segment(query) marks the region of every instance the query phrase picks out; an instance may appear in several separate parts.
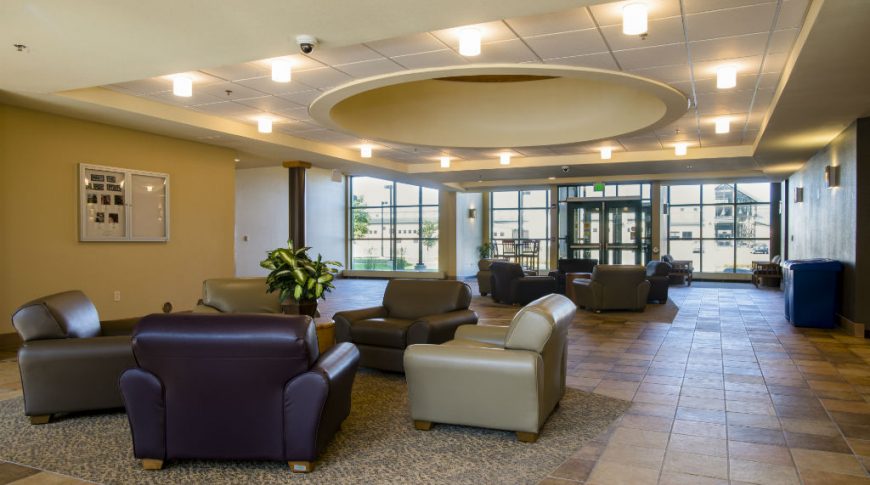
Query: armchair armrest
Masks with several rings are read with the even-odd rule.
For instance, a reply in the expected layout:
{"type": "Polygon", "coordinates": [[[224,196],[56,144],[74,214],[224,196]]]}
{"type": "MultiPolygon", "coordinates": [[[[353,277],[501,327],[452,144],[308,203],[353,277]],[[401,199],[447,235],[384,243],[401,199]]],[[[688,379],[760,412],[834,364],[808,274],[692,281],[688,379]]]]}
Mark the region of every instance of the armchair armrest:
{"type": "Polygon", "coordinates": [[[419,318],[408,328],[407,335],[407,345],[419,343],[433,343],[437,344],[445,342],[454,338],[455,331],[460,326],[466,324],[476,324],[478,320],[477,314],[471,310],[466,309],[464,310],[458,310],[442,314],[432,315],[419,318]]]}
{"type": "Polygon", "coordinates": [[[197,304],[192,311],[192,313],[201,313],[218,314],[223,313],[219,310],[211,306],[203,304],[200,299],[200,303],[197,304]]]}
{"type": "Polygon", "coordinates": [[[637,304],[636,308],[643,310],[646,306],[651,285],[650,280],[644,280],[638,284],[637,291],[637,304]]]}
{"type": "Polygon", "coordinates": [[[133,438],[134,456],[140,459],[153,459],[162,460],[166,459],[165,436],[165,412],[164,389],[161,381],[152,373],[140,368],[132,368],[123,372],[120,378],[120,386],[133,438]]]}
{"type": "Polygon", "coordinates": [[[331,438],[338,430],[341,424],[350,413],[352,385],[358,368],[360,357],[359,349],[352,343],[343,342],[333,346],[316,361],[310,372],[320,373],[326,379],[327,387],[327,395],[317,435],[317,449],[322,450],[331,438]]]}
{"type": "Polygon", "coordinates": [[[101,331],[102,336],[131,336],[134,328],[141,318],[142,317],[136,317],[132,318],[104,321],[100,321],[101,331]]]}
{"type": "Polygon", "coordinates": [[[337,312],[333,317],[335,324],[336,342],[351,342],[350,328],[353,322],[371,318],[383,318],[389,316],[385,307],[380,306],[354,310],[337,312]]]}
{"type": "Polygon", "coordinates": [[[474,341],[504,346],[509,326],[469,325],[463,325],[458,327],[454,336],[455,339],[473,340],[474,341]]]}

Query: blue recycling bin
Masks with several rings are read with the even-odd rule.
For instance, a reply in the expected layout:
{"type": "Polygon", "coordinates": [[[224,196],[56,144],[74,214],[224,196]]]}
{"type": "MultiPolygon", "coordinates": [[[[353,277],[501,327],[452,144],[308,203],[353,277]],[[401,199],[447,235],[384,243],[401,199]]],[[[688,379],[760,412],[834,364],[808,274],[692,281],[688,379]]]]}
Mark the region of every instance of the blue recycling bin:
{"type": "Polygon", "coordinates": [[[796,327],[833,328],[838,324],[836,316],[839,304],[840,274],[842,270],[842,263],[838,261],[829,259],[811,259],[807,260],[788,260],[782,263],[784,284],[785,316],[796,327]]]}

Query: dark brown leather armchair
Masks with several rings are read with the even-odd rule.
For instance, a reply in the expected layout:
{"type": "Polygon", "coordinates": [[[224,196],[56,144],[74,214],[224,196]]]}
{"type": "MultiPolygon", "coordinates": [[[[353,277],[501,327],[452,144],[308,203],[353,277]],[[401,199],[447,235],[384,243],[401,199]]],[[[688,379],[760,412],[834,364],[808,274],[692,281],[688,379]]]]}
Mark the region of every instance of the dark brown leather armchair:
{"type": "Polygon", "coordinates": [[[397,372],[404,372],[403,357],[407,345],[422,343],[439,344],[453,339],[456,328],[464,324],[477,324],[477,314],[469,309],[472,294],[469,286],[459,281],[447,280],[424,280],[396,279],[389,282],[386,288],[382,306],[350,311],[337,312],[334,316],[337,342],[354,342],[359,348],[362,366],[397,372]]]}
{"type": "Polygon", "coordinates": [[[12,314],[12,324],[24,342],[18,354],[26,414],[34,425],[48,423],[52,414],[90,410],[110,409],[124,407],[118,387],[118,378],[125,369],[135,366],[130,344],[130,335],[138,319],[131,319],[101,322],[94,304],[80,291],[69,291],[43,297],[24,304],[12,314]]]}
{"type": "Polygon", "coordinates": [[[556,292],[556,279],[552,276],[526,276],[521,266],[515,263],[501,262],[495,262],[491,265],[492,277],[492,298],[496,303],[525,305],[543,296],[556,292]]]}
{"type": "Polygon", "coordinates": [[[138,366],[123,373],[120,382],[133,437],[134,454],[146,469],[161,469],[164,461],[173,459],[260,460],[287,461],[294,472],[307,472],[313,470],[313,463],[335,434],[350,411],[352,386],[359,360],[359,353],[351,343],[339,344],[319,356],[315,325],[309,316],[293,315],[243,314],[205,315],[187,314],[150,315],[142,319],[133,336],[132,346],[138,366]]]}
{"type": "Polygon", "coordinates": [[[589,259],[580,258],[576,259],[559,259],[557,262],[557,270],[548,274],[556,279],[556,291],[560,294],[567,294],[566,282],[568,273],[592,273],[593,269],[598,263],[598,259],[589,259]]]}
{"type": "Polygon", "coordinates": [[[670,283],[669,275],[672,269],[670,263],[662,261],[650,261],[646,267],[646,278],[650,283],[650,288],[647,302],[656,302],[662,304],[666,303],[668,299],[668,291],[670,283]]]}

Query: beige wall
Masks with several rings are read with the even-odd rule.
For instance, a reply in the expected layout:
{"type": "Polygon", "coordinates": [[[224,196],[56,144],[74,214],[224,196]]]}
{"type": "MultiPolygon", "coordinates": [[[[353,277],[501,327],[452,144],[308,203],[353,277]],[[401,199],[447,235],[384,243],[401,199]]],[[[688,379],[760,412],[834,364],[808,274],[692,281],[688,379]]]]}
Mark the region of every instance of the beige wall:
{"type": "Polygon", "coordinates": [[[455,248],[456,252],[455,261],[456,266],[455,271],[457,278],[462,279],[475,276],[478,270],[479,253],[478,249],[482,243],[483,239],[482,209],[483,199],[481,193],[456,193],[456,241],[455,248]],[[468,217],[468,211],[473,208],[476,212],[476,216],[473,220],[468,217]]]}
{"type": "Polygon", "coordinates": [[[347,241],[346,218],[346,178],[342,175],[341,182],[332,181],[332,170],[322,169],[314,167],[306,171],[306,212],[305,216],[306,232],[306,245],[312,247],[311,256],[315,257],[320,254],[327,260],[337,261],[346,266],[346,245],[347,241]]]}
{"type": "Polygon", "coordinates": [[[169,301],[179,310],[192,308],[200,294],[201,281],[208,277],[233,276],[234,182],[234,154],[232,150],[18,108],[0,105],[0,255],[0,332],[12,332],[9,315],[20,304],[32,298],[58,291],[80,288],[94,301],[102,319],[116,318],[159,312],[164,302],[169,301]],[[171,177],[170,241],[166,243],[82,243],[78,241],[77,164],[81,162],[169,173],[171,177]],[[121,301],[113,302],[114,290],[121,291],[121,301]]]}

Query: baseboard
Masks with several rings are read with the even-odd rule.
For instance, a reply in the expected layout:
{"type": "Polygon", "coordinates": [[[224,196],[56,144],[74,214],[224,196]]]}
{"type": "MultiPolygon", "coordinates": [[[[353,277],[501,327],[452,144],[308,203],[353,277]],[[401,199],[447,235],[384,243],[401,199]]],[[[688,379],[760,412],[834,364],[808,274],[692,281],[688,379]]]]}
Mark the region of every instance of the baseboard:
{"type": "Polygon", "coordinates": [[[17,333],[0,333],[0,349],[5,350],[15,351],[20,347],[21,343],[21,339],[17,333]]]}
{"type": "Polygon", "coordinates": [[[865,338],[865,332],[866,326],[862,323],[858,323],[854,322],[847,318],[842,315],[838,315],[839,319],[839,326],[845,330],[848,334],[852,336],[861,338],[865,338]]]}
{"type": "Polygon", "coordinates": [[[342,273],[345,278],[379,278],[390,279],[394,278],[413,279],[446,279],[446,274],[442,271],[387,271],[365,270],[344,270],[342,273]]]}

